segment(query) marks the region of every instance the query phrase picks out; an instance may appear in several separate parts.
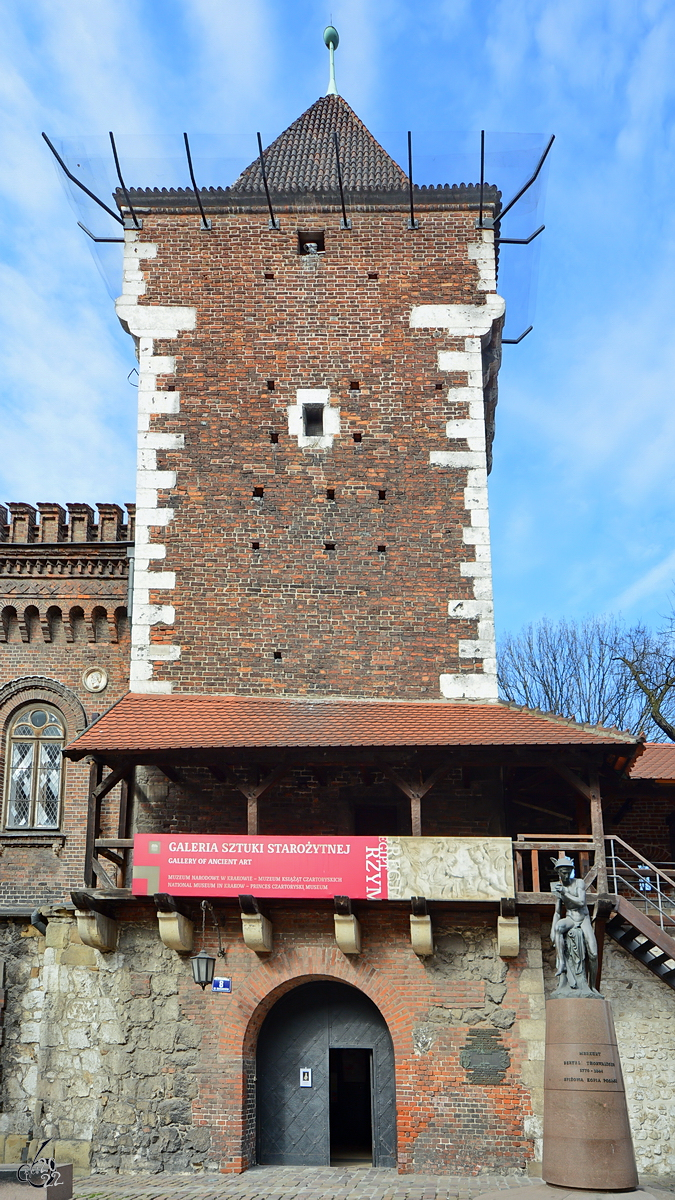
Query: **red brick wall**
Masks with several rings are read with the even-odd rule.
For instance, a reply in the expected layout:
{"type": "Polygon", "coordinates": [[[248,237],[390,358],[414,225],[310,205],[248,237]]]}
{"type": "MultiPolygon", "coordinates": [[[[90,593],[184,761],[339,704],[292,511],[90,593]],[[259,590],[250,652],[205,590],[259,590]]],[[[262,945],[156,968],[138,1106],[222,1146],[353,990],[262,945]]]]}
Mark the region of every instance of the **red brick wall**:
{"type": "Polygon", "coordinates": [[[615,833],[636,850],[652,862],[660,863],[673,862],[675,858],[671,850],[670,829],[666,819],[675,812],[675,787],[661,788],[657,785],[635,781],[632,786],[636,794],[617,825],[612,820],[622,809],[624,798],[606,804],[607,814],[605,818],[606,833],[615,833]]]}
{"type": "MultiPolygon", "coordinates": [[[[345,751],[343,765],[327,764],[317,767],[297,765],[257,801],[260,834],[294,835],[355,834],[355,814],[364,805],[376,810],[397,808],[399,836],[411,835],[410,800],[376,768],[362,773],[357,757],[345,751]]],[[[171,782],[160,770],[145,767],[137,772],[137,830],[141,832],[247,833],[246,801],[244,795],[229,783],[218,781],[206,770],[182,769],[180,783],[171,782]]],[[[483,773],[485,777],[467,786],[463,781],[461,767],[456,767],[438,782],[422,801],[422,833],[427,836],[499,836],[504,832],[501,788],[488,767],[483,773]]],[[[244,784],[264,778],[272,768],[261,764],[259,770],[249,764],[247,769],[236,771],[244,784]]],[[[412,779],[420,776],[416,764],[398,763],[402,776],[412,779]]],[[[435,762],[424,771],[425,776],[431,775],[435,762]]]]}
{"type": "Polygon", "coordinates": [[[180,391],[180,414],[153,416],[151,429],[185,434],[185,449],[158,452],[158,469],[177,470],[177,486],[158,499],[175,510],[174,520],[156,536],[168,549],[160,568],[177,572],[176,591],[151,593],[151,601],[176,605],[176,627],[153,629],[153,638],[181,645],[180,661],[156,665],[152,678],[172,680],[175,690],[371,695],[409,697],[437,696],[439,673],[481,669],[457,656],[457,639],[476,636],[475,623],[448,620],[447,599],[472,596],[471,583],[459,575],[459,561],[473,558],[473,549],[463,545],[465,470],[429,468],[429,451],[448,449],[445,421],[468,414],[447,400],[448,385],[466,383],[466,375],[438,374],[438,349],[465,348],[442,330],[410,330],[410,308],[421,303],[483,303],[476,264],[467,257],[467,245],[476,241],[475,212],[420,212],[420,230],[408,232],[404,213],[355,213],[351,232],[340,231],[337,213],[283,214],[280,233],[271,232],[261,214],[214,214],[211,234],[201,233],[194,215],[146,213],[141,239],[158,245],[157,258],[141,260],[147,287],[140,304],[196,306],[196,331],[155,346],[155,354],[176,355],[176,374],[157,383],[180,391]],[[298,388],[325,387],[341,410],[341,432],[328,451],[301,450],[288,432],[287,413],[298,388]],[[297,229],[326,229],[326,251],[317,262],[297,254],[297,229]],[[254,487],[264,487],[263,498],[253,498],[254,487]]]}
{"type": "MultiPolygon", "coordinates": [[[[64,761],[60,830],[7,830],[5,806],[7,733],[18,708],[33,702],[58,708],[66,722],[67,741],[74,740],[96,713],[102,713],[128,690],[129,624],[126,615],[127,591],[127,563],[125,546],[101,549],[96,543],[80,544],[71,557],[67,525],[59,529],[60,539],[52,545],[39,544],[41,527],[19,531],[16,512],[0,551],[0,784],[3,792],[0,825],[0,908],[27,907],[63,900],[72,888],[82,887],[89,770],[89,764],[64,761]],[[92,666],[106,669],[109,681],[103,693],[93,693],[84,688],[83,673],[92,666]]],[[[114,528],[101,539],[126,538],[128,527],[114,528]]],[[[102,528],[92,525],[87,532],[94,539],[102,528]]],[[[117,802],[117,788],[108,805],[117,802]]]]}
{"type": "MultiPolygon", "coordinates": [[[[202,1031],[200,1055],[194,1069],[199,1081],[199,1096],[193,1103],[193,1119],[211,1130],[212,1150],[226,1172],[238,1172],[255,1162],[254,1082],[256,1042],[262,1022],[276,1000],[297,984],[323,979],[340,980],[360,988],[381,1010],[393,1039],[396,1069],[399,1170],[473,1175],[526,1169],[534,1151],[523,1124],[531,1109],[529,1092],[522,1082],[521,1067],[527,1055],[527,1042],[520,1037],[518,1021],[529,1019],[528,997],[518,987],[519,974],[526,965],[526,953],[506,963],[494,956],[494,917],[465,917],[440,911],[433,916],[439,953],[433,960],[419,960],[410,947],[408,913],[404,906],[353,906],[362,924],[364,948],[358,959],[347,958],[335,946],[331,911],[325,905],[297,905],[270,903],[275,939],[273,955],[259,958],[242,944],[238,916],[233,910],[219,913],[228,947],[227,962],[217,968],[232,978],[232,995],[202,993],[186,975],[179,996],[182,1011],[202,1031]],[[508,1052],[509,1064],[502,1084],[477,1086],[460,1062],[461,1053],[477,1030],[491,1030],[496,1042],[508,1052]],[[457,948],[463,944],[472,958],[469,972],[457,948]],[[490,998],[504,993],[498,1004],[490,998]]],[[[210,933],[206,938],[212,954],[218,946],[210,933]]]]}

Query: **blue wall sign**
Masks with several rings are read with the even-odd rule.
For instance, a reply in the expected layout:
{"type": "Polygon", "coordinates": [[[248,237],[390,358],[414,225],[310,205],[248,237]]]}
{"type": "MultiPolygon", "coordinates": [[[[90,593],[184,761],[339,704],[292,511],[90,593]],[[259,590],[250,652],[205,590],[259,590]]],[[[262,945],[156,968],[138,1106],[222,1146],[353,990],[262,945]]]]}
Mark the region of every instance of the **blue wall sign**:
{"type": "Polygon", "coordinates": [[[214,977],[212,983],[212,991],[217,992],[232,993],[232,983],[231,978],[219,977],[214,977]]]}

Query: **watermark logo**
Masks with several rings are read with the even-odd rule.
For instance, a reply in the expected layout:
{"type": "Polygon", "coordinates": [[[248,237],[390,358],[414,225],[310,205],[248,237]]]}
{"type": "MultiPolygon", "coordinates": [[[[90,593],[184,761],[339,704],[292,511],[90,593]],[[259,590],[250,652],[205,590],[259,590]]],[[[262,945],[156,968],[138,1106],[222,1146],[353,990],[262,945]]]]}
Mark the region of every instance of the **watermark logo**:
{"type": "Polygon", "coordinates": [[[56,1167],[54,1158],[41,1157],[45,1148],[52,1139],[46,1139],[39,1148],[32,1162],[21,1164],[17,1171],[17,1178],[20,1183],[28,1183],[32,1186],[38,1188],[49,1186],[54,1186],[60,1182],[61,1178],[60,1173],[56,1167]]]}

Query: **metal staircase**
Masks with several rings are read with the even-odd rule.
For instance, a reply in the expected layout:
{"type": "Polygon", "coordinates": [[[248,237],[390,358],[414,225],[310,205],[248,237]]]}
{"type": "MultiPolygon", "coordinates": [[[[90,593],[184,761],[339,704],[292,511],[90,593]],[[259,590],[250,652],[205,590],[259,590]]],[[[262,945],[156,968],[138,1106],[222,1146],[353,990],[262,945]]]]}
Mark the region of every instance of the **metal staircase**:
{"type": "Polygon", "coordinates": [[[605,926],[605,932],[652,973],[675,991],[675,939],[671,934],[675,929],[675,873],[650,862],[620,838],[611,835],[606,838],[607,854],[608,884],[616,899],[613,911],[605,926]]]}
{"type": "Polygon", "coordinates": [[[675,940],[655,923],[650,917],[646,916],[630,901],[619,896],[617,908],[605,925],[605,933],[608,935],[655,975],[675,990],[675,940]]]}

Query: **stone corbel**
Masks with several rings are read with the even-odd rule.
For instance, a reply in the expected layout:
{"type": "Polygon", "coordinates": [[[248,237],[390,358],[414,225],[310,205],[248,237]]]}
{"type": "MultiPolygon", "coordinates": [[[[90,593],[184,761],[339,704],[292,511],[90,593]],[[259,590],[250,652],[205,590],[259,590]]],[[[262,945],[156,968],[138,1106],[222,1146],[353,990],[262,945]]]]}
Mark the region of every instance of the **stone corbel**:
{"type": "Polygon", "coordinates": [[[157,894],[154,897],[157,913],[160,938],[166,947],[180,954],[189,954],[193,951],[194,928],[192,920],[188,917],[174,897],[167,894],[157,894]]]}
{"type": "Polygon", "coordinates": [[[258,903],[254,896],[240,895],[239,900],[241,916],[243,938],[247,947],[258,953],[271,953],[273,946],[273,927],[271,921],[260,913],[258,903]]]}
{"type": "Polygon", "coordinates": [[[497,919],[497,948],[499,957],[517,957],[519,953],[519,919],[517,915],[516,902],[515,898],[503,898],[500,903],[500,913],[497,919]]]}
{"type": "Polygon", "coordinates": [[[434,952],[433,937],[431,919],[427,911],[427,903],[425,897],[413,897],[411,901],[412,911],[410,918],[411,943],[414,951],[419,957],[425,957],[432,956],[434,952]]]}
{"type": "Polygon", "coordinates": [[[75,915],[78,934],[83,944],[104,953],[112,952],[117,948],[119,925],[112,915],[108,906],[83,892],[72,892],[71,896],[75,905],[75,915]]]}
{"type": "Polygon", "coordinates": [[[335,896],[334,901],[334,923],[336,944],[345,955],[358,955],[361,951],[361,931],[358,919],[352,914],[350,898],[345,896],[335,896]]]}

